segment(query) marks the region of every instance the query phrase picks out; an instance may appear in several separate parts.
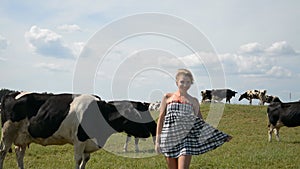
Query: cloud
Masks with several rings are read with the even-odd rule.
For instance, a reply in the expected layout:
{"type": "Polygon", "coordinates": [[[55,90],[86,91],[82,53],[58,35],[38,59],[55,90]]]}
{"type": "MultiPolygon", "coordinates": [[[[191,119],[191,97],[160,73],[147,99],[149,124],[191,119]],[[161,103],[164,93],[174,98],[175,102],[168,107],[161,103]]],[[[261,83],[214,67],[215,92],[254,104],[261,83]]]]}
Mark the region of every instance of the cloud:
{"type": "Polygon", "coordinates": [[[68,24],[70,25],[66,24],[63,25],[61,25],[56,28],[62,31],[70,33],[75,32],[80,32],[81,30],[81,29],[78,25],[74,24],[68,24]]]}
{"type": "Polygon", "coordinates": [[[73,53],[74,56],[77,57],[79,56],[81,52],[85,45],[85,43],[83,42],[74,42],[71,46],[73,53]]]}
{"type": "Polygon", "coordinates": [[[252,43],[250,43],[240,46],[238,53],[243,54],[259,54],[265,51],[264,50],[264,49],[262,45],[256,42],[252,43]]]}
{"type": "Polygon", "coordinates": [[[172,65],[177,67],[180,66],[184,65],[188,67],[196,67],[200,65],[210,66],[211,65],[219,64],[221,60],[219,56],[217,54],[209,52],[197,52],[189,55],[183,56],[182,56],[170,59],[169,61],[169,59],[163,62],[167,65],[172,65]]]}
{"type": "Polygon", "coordinates": [[[219,56],[224,66],[225,72],[231,74],[238,74],[244,76],[244,75],[254,77],[267,77],[265,76],[274,77],[290,77],[293,75],[292,71],[285,68],[284,67],[290,66],[294,65],[293,61],[287,62],[286,56],[289,56],[290,58],[295,60],[296,58],[290,56],[295,56],[299,54],[285,41],[278,42],[274,42],[270,47],[263,47],[259,42],[248,43],[240,46],[239,50],[235,53],[231,53],[221,54],[219,56]]]}
{"type": "Polygon", "coordinates": [[[271,55],[297,55],[297,52],[285,41],[278,41],[280,42],[276,42],[272,44],[269,48],[265,49],[265,52],[271,55]]]}
{"type": "Polygon", "coordinates": [[[31,27],[29,31],[25,33],[25,38],[29,45],[31,49],[35,52],[44,56],[46,56],[58,58],[74,58],[72,49],[65,43],[63,42],[62,37],[62,36],[50,30],[46,29],[42,29],[34,25],[34,26],[31,27]]]}
{"type": "Polygon", "coordinates": [[[71,71],[67,69],[65,65],[50,63],[39,63],[35,65],[35,67],[44,69],[54,72],[69,72],[71,71]]]}
{"type": "Polygon", "coordinates": [[[275,42],[269,47],[265,47],[259,43],[255,42],[242,45],[240,47],[237,53],[244,55],[267,55],[274,56],[289,55],[287,56],[293,55],[297,55],[298,53],[285,41],[277,41],[279,42],[275,42]]]}
{"type": "Polygon", "coordinates": [[[270,70],[266,72],[266,74],[271,76],[279,78],[278,77],[284,78],[282,77],[290,77],[292,76],[292,72],[289,70],[279,66],[273,66],[270,70]]]}
{"type": "Polygon", "coordinates": [[[0,50],[4,50],[7,49],[7,48],[9,44],[8,40],[4,37],[1,35],[0,36],[0,50]]]}

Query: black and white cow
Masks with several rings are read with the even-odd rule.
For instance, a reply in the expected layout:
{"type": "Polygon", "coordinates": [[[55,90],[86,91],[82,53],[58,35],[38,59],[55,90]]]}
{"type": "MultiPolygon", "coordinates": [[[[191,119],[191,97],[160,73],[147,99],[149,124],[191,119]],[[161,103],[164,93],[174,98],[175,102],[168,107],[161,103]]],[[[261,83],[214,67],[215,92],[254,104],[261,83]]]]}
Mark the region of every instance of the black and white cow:
{"type": "Polygon", "coordinates": [[[278,102],[282,102],[279,98],[278,96],[266,95],[265,100],[266,98],[265,102],[268,103],[278,102]]]}
{"type": "Polygon", "coordinates": [[[260,105],[264,105],[264,104],[266,100],[266,96],[267,90],[248,90],[240,96],[239,101],[243,100],[241,99],[245,99],[249,100],[249,104],[252,105],[252,99],[259,99],[260,101],[259,105],[260,103],[260,105]]]}
{"type": "Polygon", "coordinates": [[[211,92],[212,97],[212,101],[216,101],[220,102],[221,101],[225,98],[226,98],[226,103],[228,102],[229,104],[232,97],[235,97],[235,95],[237,92],[230,89],[213,89],[211,92]]]}
{"type": "Polygon", "coordinates": [[[279,135],[279,129],[283,126],[289,127],[293,127],[300,126],[300,101],[298,102],[291,102],[287,103],[275,102],[271,103],[268,107],[267,112],[269,123],[268,128],[269,126],[269,132],[268,130],[269,137],[269,141],[273,140],[272,139],[272,135],[273,131],[276,136],[277,141],[279,141],[280,140],[279,135]]]}
{"type": "Polygon", "coordinates": [[[205,90],[201,91],[202,98],[201,103],[204,103],[208,101],[209,102],[211,102],[212,99],[211,90],[205,90]]]}
{"type": "Polygon", "coordinates": [[[24,169],[23,160],[26,148],[29,144],[34,143],[45,145],[57,145],[70,144],[74,145],[75,169],[84,169],[90,157],[90,153],[94,152],[103,147],[107,140],[113,133],[120,132],[125,132],[130,135],[141,138],[145,138],[150,137],[150,131],[144,123],[143,116],[131,106],[121,108],[107,102],[99,100],[99,98],[92,95],[54,94],[44,94],[32,93],[19,96],[20,93],[13,93],[5,96],[2,102],[2,111],[1,115],[2,127],[2,134],[0,150],[0,169],[3,169],[3,162],[8,151],[13,143],[16,147],[16,151],[18,167],[24,169]]]}
{"type": "MultiPolygon", "coordinates": [[[[121,101],[111,101],[107,103],[113,104],[116,108],[121,110],[129,106],[130,106],[141,115],[141,119],[143,119],[143,122],[146,126],[149,131],[150,134],[152,135],[153,143],[155,143],[156,129],[156,123],[154,122],[149,110],[149,107],[150,103],[133,101],[123,100],[121,101]]],[[[125,143],[123,148],[124,152],[127,152],[128,144],[129,143],[131,139],[131,135],[127,135],[125,143]]],[[[135,137],[135,152],[139,152],[139,148],[138,144],[139,142],[139,138],[137,137],[135,137]]]]}
{"type": "Polygon", "coordinates": [[[159,111],[160,106],[161,102],[162,101],[155,101],[157,102],[150,103],[149,108],[150,111],[159,111]]]}
{"type": "Polygon", "coordinates": [[[223,100],[225,98],[226,98],[226,102],[230,103],[231,98],[234,97],[237,92],[230,89],[214,89],[210,90],[207,90],[201,91],[202,99],[202,103],[208,100],[208,101],[212,101],[212,102],[216,101],[219,102],[223,100]]]}

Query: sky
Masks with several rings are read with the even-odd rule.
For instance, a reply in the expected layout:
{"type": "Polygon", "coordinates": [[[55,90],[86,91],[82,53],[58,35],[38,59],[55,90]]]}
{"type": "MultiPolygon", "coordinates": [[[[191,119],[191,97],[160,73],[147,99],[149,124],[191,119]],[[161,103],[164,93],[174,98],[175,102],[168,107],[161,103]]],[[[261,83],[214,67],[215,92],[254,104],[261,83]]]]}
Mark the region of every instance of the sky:
{"type": "Polygon", "coordinates": [[[177,90],[174,77],[178,68],[189,68],[193,73],[195,81],[189,93],[201,100],[201,90],[217,88],[229,88],[238,92],[237,96],[231,100],[235,103],[248,104],[246,100],[238,101],[239,95],[250,89],[267,89],[267,94],[278,96],[284,101],[294,101],[300,99],[300,67],[300,39],[298,35],[300,28],[300,13],[299,9],[300,1],[294,0],[251,0],[241,1],[235,0],[219,1],[215,0],[207,1],[140,1],[130,0],[121,2],[117,1],[70,0],[60,1],[55,0],[47,2],[32,0],[25,1],[9,0],[1,0],[0,5],[0,88],[24,91],[63,93],[91,93],[99,95],[103,100],[114,100],[127,99],[153,102],[160,99],[165,92],[172,92],[177,90]]]}

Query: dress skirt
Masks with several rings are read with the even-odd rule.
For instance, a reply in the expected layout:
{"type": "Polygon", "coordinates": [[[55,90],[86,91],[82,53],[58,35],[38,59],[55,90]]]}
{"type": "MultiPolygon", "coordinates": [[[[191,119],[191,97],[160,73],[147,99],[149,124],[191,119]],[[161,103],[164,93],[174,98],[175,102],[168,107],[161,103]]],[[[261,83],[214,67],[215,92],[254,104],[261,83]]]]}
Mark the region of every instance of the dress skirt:
{"type": "Polygon", "coordinates": [[[160,138],[160,144],[161,152],[167,157],[173,158],[177,158],[182,155],[198,155],[214,149],[220,146],[227,141],[230,136],[226,134],[211,126],[200,118],[194,115],[193,111],[193,107],[190,103],[170,102],[167,106],[166,114],[160,138]]]}

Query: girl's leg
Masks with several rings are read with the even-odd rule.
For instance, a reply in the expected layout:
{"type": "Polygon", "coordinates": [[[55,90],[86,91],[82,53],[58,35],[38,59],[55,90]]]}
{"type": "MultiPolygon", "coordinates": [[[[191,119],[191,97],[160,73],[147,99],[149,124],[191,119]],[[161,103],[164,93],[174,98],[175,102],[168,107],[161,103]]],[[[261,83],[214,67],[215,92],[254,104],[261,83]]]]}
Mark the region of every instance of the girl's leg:
{"type": "Polygon", "coordinates": [[[178,158],[170,158],[166,157],[166,161],[168,166],[168,169],[178,169],[178,158]]]}
{"type": "Polygon", "coordinates": [[[192,155],[183,155],[179,157],[178,160],[178,169],[189,169],[190,164],[192,157],[192,155]]]}

